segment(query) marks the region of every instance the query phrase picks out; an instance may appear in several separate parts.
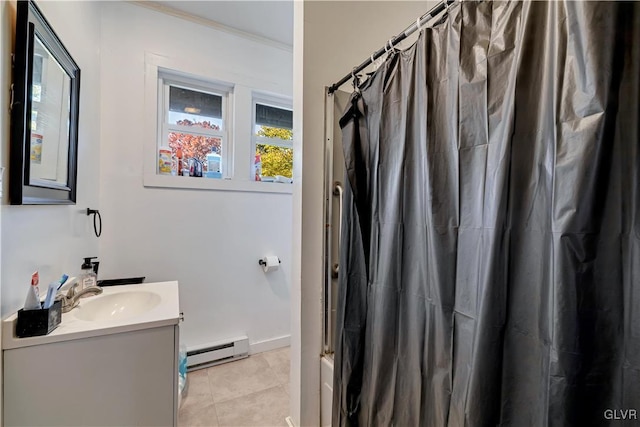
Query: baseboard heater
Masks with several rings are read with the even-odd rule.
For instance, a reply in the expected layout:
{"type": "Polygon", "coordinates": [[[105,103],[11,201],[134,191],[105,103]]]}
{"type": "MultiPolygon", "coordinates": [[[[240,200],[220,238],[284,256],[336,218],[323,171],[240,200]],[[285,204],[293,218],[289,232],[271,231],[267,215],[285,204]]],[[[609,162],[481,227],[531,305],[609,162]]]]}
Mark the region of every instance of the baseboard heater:
{"type": "Polygon", "coordinates": [[[219,343],[211,343],[191,348],[187,352],[187,371],[200,369],[248,357],[249,349],[248,337],[239,337],[232,340],[219,343]]]}

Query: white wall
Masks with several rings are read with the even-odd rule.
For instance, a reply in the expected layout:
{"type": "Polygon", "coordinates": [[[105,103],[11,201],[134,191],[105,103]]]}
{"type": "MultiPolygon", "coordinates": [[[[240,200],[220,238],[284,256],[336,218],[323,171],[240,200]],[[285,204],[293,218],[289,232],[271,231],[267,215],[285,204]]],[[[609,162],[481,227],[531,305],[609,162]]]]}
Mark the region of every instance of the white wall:
{"type": "Polygon", "coordinates": [[[324,174],[322,161],[324,132],[324,87],[332,84],[382,46],[389,39],[404,29],[435,4],[431,2],[376,1],[368,2],[348,2],[304,1],[304,11],[298,3],[295,15],[296,25],[294,48],[296,59],[294,105],[302,105],[302,115],[295,115],[296,127],[302,129],[302,138],[294,140],[294,147],[303,155],[295,160],[295,169],[302,174],[294,190],[294,253],[301,255],[294,260],[292,292],[301,295],[293,300],[292,317],[300,319],[300,327],[295,320],[292,335],[292,382],[291,405],[293,422],[300,426],[320,425],[320,359],[322,339],[322,247],[323,225],[323,186],[324,174]],[[303,36],[303,53],[297,44],[303,36]]]}
{"type": "Polygon", "coordinates": [[[178,280],[180,284],[180,304],[186,318],[181,327],[181,339],[188,347],[248,335],[253,352],[288,343],[290,331],[291,194],[250,192],[153,188],[143,186],[143,161],[145,155],[153,154],[143,149],[155,130],[145,129],[145,54],[151,54],[181,67],[181,71],[236,84],[236,112],[241,101],[249,103],[245,117],[235,116],[235,157],[246,159],[246,173],[236,171],[239,179],[249,180],[250,99],[250,88],[292,96],[292,53],[287,51],[133,4],[121,2],[107,2],[103,4],[102,35],[101,210],[105,234],[100,238],[101,278],[147,276],[147,281],[178,280]],[[258,259],[268,253],[278,255],[282,262],[281,270],[266,276],[258,266],[258,259]]]}
{"type": "MultiPolygon", "coordinates": [[[[79,119],[77,205],[63,206],[8,206],[7,191],[3,191],[1,222],[2,237],[1,304],[1,313],[3,317],[19,309],[23,305],[32,272],[38,268],[41,278],[41,293],[45,291],[49,281],[58,280],[62,273],[78,275],[83,257],[98,255],[98,240],[94,235],[86,211],[86,207],[97,208],[99,200],[100,89],[99,22],[100,4],[93,2],[38,2],[39,7],[81,69],[80,112],[79,119]]],[[[2,107],[2,165],[8,167],[8,123],[6,89],[7,77],[1,77],[3,98],[2,107]]],[[[6,37],[13,39],[15,30],[5,27],[6,16],[2,17],[2,42],[0,56],[4,68],[8,59],[6,37]]],[[[15,19],[16,4],[12,1],[0,4],[4,14],[11,14],[12,26],[15,19]]]]}

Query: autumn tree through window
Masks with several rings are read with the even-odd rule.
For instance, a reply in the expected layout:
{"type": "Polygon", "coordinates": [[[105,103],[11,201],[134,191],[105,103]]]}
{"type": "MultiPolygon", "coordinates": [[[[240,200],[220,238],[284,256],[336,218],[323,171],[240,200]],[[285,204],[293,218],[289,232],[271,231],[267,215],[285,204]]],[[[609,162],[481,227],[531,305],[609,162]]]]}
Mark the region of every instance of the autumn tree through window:
{"type": "Polygon", "coordinates": [[[254,130],[255,157],[254,162],[260,166],[254,166],[254,180],[259,181],[273,180],[277,177],[292,178],[293,160],[293,150],[292,146],[293,134],[292,130],[293,120],[291,108],[282,108],[281,104],[276,106],[256,101],[254,115],[255,119],[254,130]]]}
{"type": "MultiPolygon", "coordinates": [[[[222,139],[218,137],[210,137],[203,135],[189,133],[175,132],[169,132],[168,137],[168,142],[172,152],[172,156],[185,159],[194,158],[198,159],[203,163],[205,172],[207,167],[206,157],[209,153],[214,152],[221,155],[222,151],[221,143],[222,139]]],[[[186,119],[177,121],[178,125],[198,128],[211,129],[215,131],[220,131],[220,127],[207,121],[200,122],[196,122],[186,119]]]]}

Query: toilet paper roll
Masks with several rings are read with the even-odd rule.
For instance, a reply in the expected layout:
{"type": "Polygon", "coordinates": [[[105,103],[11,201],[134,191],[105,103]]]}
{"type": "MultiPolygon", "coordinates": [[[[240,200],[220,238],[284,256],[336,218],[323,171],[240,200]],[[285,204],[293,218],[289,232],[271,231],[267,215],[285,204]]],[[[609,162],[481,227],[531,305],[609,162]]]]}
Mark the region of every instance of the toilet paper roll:
{"type": "Polygon", "coordinates": [[[262,266],[265,273],[267,272],[274,271],[278,270],[280,262],[277,256],[265,256],[262,260],[262,266]]]}

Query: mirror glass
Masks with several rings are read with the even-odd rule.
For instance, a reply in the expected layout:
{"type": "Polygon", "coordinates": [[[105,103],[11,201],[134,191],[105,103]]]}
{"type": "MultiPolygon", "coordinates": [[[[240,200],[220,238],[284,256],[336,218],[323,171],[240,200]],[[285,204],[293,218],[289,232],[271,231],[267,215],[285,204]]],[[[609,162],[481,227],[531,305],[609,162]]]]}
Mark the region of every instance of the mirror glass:
{"type": "Polygon", "coordinates": [[[47,184],[52,184],[56,186],[66,187],[68,183],[68,171],[69,125],[71,85],[71,79],[55,58],[47,49],[36,34],[34,45],[34,56],[32,77],[30,155],[30,168],[29,181],[30,185],[47,184]]]}
{"type": "Polygon", "coordinates": [[[18,0],[17,5],[13,90],[13,102],[11,106],[11,141],[9,179],[10,204],[74,204],[76,200],[77,156],[80,79],[80,69],[39,9],[32,0],[18,0]]]}

